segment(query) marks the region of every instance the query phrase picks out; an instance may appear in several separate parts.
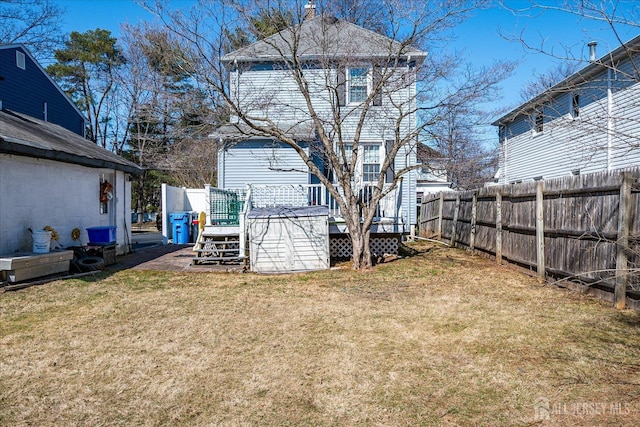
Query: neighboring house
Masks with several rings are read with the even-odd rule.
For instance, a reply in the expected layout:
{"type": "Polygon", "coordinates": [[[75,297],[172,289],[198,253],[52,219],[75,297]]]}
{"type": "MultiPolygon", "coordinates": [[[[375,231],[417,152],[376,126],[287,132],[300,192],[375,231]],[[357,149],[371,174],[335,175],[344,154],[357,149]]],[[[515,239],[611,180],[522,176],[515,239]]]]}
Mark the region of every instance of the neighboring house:
{"type": "Polygon", "coordinates": [[[22,113],[41,120],[59,125],[81,136],[85,136],[85,120],[84,116],[46,72],[23,45],[17,44],[10,45],[0,45],[0,108],[22,113]]]}
{"type": "Polygon", "coordinates": [[[501,184],[553,178],[637,166],[640,162],[640,75],[637,68],[640,63],[640,35],[597,60],[595,52],[595,44],[591,43],[591,57],[588,65],[539,95],[519,106],[492,124],[499,127],[500,156],[499,169],[495,177],[495,182],[501,184]]]}
{"type": "Polygon", "coordinates": [[[451,184],[448,180],[446,167],[447,159],[442,157],[440,153],[433,149],[421,143],[417,144],[417,163],[422,166],[417,171],[417,177],[416,196],[418,209],[424,196],[445,191],[451,191],[451,184]]]}
{"type": "Polygon", "coordinates": [[[97,226],[116,226],[117,253],[121,254],[127,251],[131,237],[131,189],[130,176],[142,172],[137,165],[100,147],[83,137],[84,121],[79,111],[22,45],[0,46],[0,172],[0,254],[31,250],[31,237],[28,229],[36,230],[48,225],[58,231],[60,246],[82,245],[88,242],[87,228],[97,226]],[[81,229],[80,239],[74,241],[71,236],[73,228],[81,229]]]}

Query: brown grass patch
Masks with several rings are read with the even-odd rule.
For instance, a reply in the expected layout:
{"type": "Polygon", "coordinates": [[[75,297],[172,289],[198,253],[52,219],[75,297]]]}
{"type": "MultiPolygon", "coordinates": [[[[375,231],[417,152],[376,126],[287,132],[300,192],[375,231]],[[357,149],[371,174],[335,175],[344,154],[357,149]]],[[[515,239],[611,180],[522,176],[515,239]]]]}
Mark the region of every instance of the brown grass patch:
{"type": "Polygon", "coordinates": [[[533,405],[548,402],[549,418],[542,425],[640,425],[640,317],[636,311],[618,312],[601,301],[539,283],[533,279],[458,250],[420,244],[421,254],[382,265],[361,274],[344,269],[297,275],[207,274],[125,271],[100,279],[70,280],[0,295],[0,425],[528,425],[537,424],[533,405]]]}

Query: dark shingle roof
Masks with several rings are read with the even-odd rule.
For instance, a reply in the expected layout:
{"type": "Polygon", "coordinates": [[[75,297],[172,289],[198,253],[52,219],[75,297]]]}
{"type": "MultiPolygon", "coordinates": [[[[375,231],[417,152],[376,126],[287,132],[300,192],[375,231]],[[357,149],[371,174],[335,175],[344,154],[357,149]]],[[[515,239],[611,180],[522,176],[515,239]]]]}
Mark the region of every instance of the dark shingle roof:
{"type": "Polygon", "coordinates": [[[0,153],[12,154],[38,158],[42,158],[91,167],[99,167],[120,170],[133,174],[139,174],[143,171],[138,165],[119,156],[60,126],[25,115],[6,110],[0,110],[0,153]]]}
{"type": "Polygon", "coordinates": [[[398,56],[406,58],[410,56],[416,60],[420,60],[426,57],[427,53],[412,46],[405,45],[388,37],[366,29],[346,21],[324,15],[319,15],[300,24],[281,31],[271,36],[250,45],[229,53],[222,58],[223,62],[232,62],[277,61],[290,56],[293,50],[294,41],[299,43],[296,47],[297,58],[311,60],[315,58],[335,58],[364,59],[393,57],[398,56]]]}

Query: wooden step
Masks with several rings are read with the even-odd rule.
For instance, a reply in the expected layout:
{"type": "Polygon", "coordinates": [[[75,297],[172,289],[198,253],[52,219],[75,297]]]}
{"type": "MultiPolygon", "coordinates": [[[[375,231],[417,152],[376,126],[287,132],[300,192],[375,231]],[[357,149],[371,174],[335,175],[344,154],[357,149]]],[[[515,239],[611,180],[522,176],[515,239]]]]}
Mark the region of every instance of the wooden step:
{"type": "Polygon", "coordinates": [[[200,263],[207,262],[215,262],[219,263],[225,261],[242,261],[246,258],[243,256],[235,256],[233,257],[193,257],[192,262],[193,265],[202,264],[200,263]]]}
{"type": "Polygon", "coordinates": [[[239,248],[231,249],[215,249],[211,248],[211,249],[202,248],[200,249],[195,249],[192,251],[200,253],[205,252],[209,252],[228,253],[235,253],[239,252],[239,248]]]}

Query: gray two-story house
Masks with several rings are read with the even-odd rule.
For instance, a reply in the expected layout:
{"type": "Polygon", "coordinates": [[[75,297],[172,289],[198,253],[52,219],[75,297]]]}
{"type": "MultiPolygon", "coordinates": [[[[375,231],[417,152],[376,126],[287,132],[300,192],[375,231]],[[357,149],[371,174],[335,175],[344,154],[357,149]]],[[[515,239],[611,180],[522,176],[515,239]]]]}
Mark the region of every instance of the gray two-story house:
{"type": "MultiPolygon", "coordinates": [[[[348,197],[349,193],[365,203],[380,195],[380,201],[360,208],[361,222],[373,213],[370,245],[375,254],[394,252],[402,235],[411,233],[416,224],[416,148],[418,137],[416,75],[427,54],[406,42],[398,41],[332,16],[316,15],[313,2],[308,2],[306,18],[297,24],[259,41],[226,54],[221,58],[228,72],[227,94],[231,120],[211,135],[219,140],[217,188],[206,191],[204,203],[191,201],[190,206],[207,206],[206,234],[230,235],[244,232],[243,220],[253,217],[249,210],[284,207],[291,208],[324,207],[328,215],[331,255],[335,257],[351,257],[348,223],[355,217],[353,210],[346,213],[335,195],[348,197]]],[[[288,212],[289,217],[301,214],[288,212]]]]}

